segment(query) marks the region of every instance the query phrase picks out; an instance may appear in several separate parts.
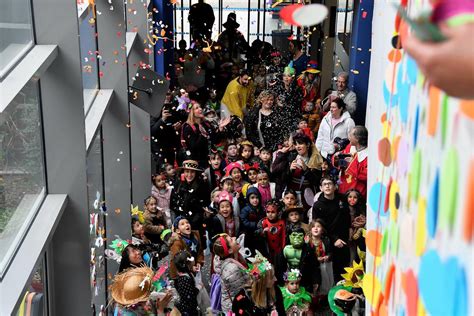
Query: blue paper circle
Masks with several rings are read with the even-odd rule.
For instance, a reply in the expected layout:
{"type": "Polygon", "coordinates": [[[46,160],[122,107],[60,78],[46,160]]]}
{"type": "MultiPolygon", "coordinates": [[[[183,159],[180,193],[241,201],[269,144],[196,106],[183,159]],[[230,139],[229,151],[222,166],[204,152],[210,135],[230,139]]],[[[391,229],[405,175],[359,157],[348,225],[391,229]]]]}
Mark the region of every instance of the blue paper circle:
{"type": "Polygon", "coordinates": [[[437,168],[434,179],[431,185],[428,197],[426,213],[426,222],[429,235],[432,238],[434,238],[437,229],[438,209],[439,185],[439,179],[440,175],[439,170],[437,168]]]}
{"type": "Polygon", "coordinates": [[[374,183],[370,189],[368,197],[369,206],[376,215],[380,207],[380,216],[387,216],[388,212],[384,212],[384,206],[387,192],[387,188],[381,182],[374,183]]]}

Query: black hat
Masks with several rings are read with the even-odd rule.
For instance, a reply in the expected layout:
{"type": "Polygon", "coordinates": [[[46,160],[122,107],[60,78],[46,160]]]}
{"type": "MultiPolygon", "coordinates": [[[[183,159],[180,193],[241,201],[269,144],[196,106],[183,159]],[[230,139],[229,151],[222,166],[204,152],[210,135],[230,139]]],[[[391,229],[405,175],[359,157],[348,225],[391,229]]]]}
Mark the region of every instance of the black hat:
{"type": "Polygon", "coordinates": [[[227,17],[227,21],[224,23],[223,24],[224,27],[228,29],[228,28],[232,28],[236,29],[240,27],[240,24],[236,22],[236,15],[234,12],[230,12],[227,17]]]}

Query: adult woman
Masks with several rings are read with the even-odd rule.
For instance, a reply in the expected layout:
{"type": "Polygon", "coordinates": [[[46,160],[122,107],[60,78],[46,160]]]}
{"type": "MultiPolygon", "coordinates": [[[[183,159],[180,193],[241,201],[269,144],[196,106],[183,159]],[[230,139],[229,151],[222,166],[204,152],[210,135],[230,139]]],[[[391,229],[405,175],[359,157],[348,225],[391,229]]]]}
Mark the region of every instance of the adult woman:
{"type": "Polygon", "coordinates": [[[282,125],[280,115],[273,108],[275,99],[274,94],[267,90],[262,91],[257,100],[258,107],[253,108],[245,118],[244,122],[246,130],[247,137],[255,146],[259,148],[263,146],[269,148],[273,151],[282,140],[282,135],[281,131],[282,125]]]}
{"type": "Polygon", "coordinates": [[[210,202],[209,199],[210,195],[208,191],[208,186],[204,182],[197,174],[197,172],[201,173],[203,171],[198,168],[198,163],[193,160],[187,160],[183,162],[181,169],[183,170],[182,179],[176,183],[171,194],[170,210],[177,216],[185,216],[189,221],[193,230],[198,230],[201,238],[201,243],[205,248],[205,236],[203,224],[204,216],[204,207],[208,206],[210,202]]]}
{"type": "Polygon", "coordinates": [[[123,250],[119,268],[118,273],[120,273],[125,270],[131,268],[135,268],[142,267],[146,266],[144,262],[143,261],[142,253],[140,249],[136,246],[132,244],[128,244],[123,250]]]}
{"type": "Polygon", "coordinates": [[[210,143],[214,144],[218,143],[224,127],[229,123],[229,119],[219,121],[219,130],[215,130],[204,118],[203,110],[197,101],[192,100],[187,120],[182,126],[181,143],[182,148],[185,154],[181,158],[182,160],[191,159],[196,160],[200,168],[204,169],[208,167],[208,158],[210,143]]]}
{"type": "Polygon", "coordinates": [[[363,126],[356,126],[349,132],[349,138],[350,144],[342,151],[335,154],[333,160],[333,164],[334,164],[341,169],[341,174],[339,188],[339,193],[344,194],[351,189],[356,189],[365,199],[367,196],[367,178],[368,156],[367,144],[368,142],[368,130],[363,126]],[[341,155],[342,159],[339,159],[341,155]]]}
{"type": "Polygon", "coordinates": [[[278,152],[272,165],[272,172],[278,174],[284,179],[283,183],[288,183],[287,188],[295,190],[301,197],[301,202],[306,212],[313,203],[314,194],[318,191],[317,185],[320,180],[322,172],[321,169],[323,160],[320,154],[310,139],[310,138],[302,134],[296,134],[293,139],[295,150],[291,150],[291,148],[286,148],[278,152]]]}
{"type": "Polygon", "coordinates": [[[333,142],[336,137],[347,138],[351,129],[355,126],[355,124],[350,115],[346,110],[346,105],[342,99],[336,98],[331,102],[330,111],[323,119],[320,126],[316,143],[316,148],[320,151],[322,156],[325,158],[335,153],[335,148],[333,142]]]}

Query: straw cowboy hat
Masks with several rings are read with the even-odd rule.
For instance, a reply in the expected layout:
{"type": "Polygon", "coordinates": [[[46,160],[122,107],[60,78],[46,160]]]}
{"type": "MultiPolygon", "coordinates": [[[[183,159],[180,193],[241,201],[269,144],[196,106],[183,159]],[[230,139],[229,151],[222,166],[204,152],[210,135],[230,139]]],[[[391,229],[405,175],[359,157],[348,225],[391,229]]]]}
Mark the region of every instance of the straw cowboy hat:
{"type": "Polygon", "coordinates": [[[116,275],[110,288],[113,300],[122,305],[127,306],[143,302],[148,300],[151,292],[152,284],[152,279],[154,275],[153,270],[148,267],[142,267],[140,268],[132,268],[116,275]]]}
{"type": "Polygon", "coordinates": [[[182,167],[181,165],[180,169],[186,170],[192,170],[200,172],[203,172],[203,170],[199,168],[199,165],[197,161],[193,160],[185,160],[184,162],[183,160],[182,167]]]}
{"type": "Polygon", "coordinates": [[[286,208],[283,213],[282,216],[283,218],[287,218],[290,213],[295,211],[299,213],[301,217],[301,214],[302,216],[304,211],[303,207],[299,206],[291,206],[287,208],[286,208]]]}

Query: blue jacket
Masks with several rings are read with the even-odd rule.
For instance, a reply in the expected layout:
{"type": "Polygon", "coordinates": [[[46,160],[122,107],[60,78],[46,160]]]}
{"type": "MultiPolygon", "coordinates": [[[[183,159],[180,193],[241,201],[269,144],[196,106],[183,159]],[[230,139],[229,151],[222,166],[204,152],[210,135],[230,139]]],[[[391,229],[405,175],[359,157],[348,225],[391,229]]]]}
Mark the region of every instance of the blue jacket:
{"type": "Polygon", "coordinates": [[[250,186],[247,191],[246,198],[247,205],[240,211],[240,219],[243,232],[249,232],[253,233],[257,227],[257,223],[264,217],[264,213],[260,205],[260,204],[256,207],[251,206],[249,201],[249,197],[253,194],[257,195],[261,202],[261,197],[260,193],[256,187],[250,186]]]}

